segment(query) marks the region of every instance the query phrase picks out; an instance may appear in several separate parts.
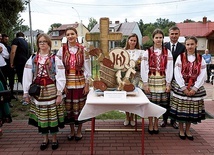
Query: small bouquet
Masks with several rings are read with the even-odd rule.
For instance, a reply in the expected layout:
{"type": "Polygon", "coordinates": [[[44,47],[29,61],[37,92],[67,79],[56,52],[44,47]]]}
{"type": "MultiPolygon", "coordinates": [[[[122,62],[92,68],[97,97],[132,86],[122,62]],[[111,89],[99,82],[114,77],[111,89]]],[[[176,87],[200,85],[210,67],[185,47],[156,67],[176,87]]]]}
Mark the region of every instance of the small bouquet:
{"type": "Polygon", "coordinates": [[[141,67],[141,61],[142,59],[143,58],[139,57],[136,62],[135,69],[135,70],[139,72],[141,67]]]}

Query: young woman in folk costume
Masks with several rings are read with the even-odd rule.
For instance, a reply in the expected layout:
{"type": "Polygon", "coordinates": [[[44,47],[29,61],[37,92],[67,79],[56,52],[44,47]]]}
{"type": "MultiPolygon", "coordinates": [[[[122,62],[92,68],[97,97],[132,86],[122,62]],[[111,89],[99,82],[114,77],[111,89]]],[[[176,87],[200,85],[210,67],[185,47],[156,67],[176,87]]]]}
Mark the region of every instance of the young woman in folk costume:
{"type": "Polygon", "coordinates": [[[205,115],[204,102],[203,97],[206,97],[206,92],[203,86],[205,80],[206,70],[206,63],[202,57],[202,56],[197,53],[197,38],[192,36],[186,37],[185,44],[186,48],[186,52],[179,55],[175,63],[174,74],[175,79],[172,83],[172,96],[170,104],[171,109],[170,110],[170,117],[178,122],[179,122],[179,137],[183,140],[187,138],[190,140],[194,139],[190,131],[191,122],[192,123],[196,124],[201,122],[201,120],[205,119],[205,115]],[[184,122],[185,124],[185,130],[184,127],[184,122]]]}
{"type": "Polygon", "coordinates": [[[62,60],[64,64],[66,72],[66,86],[65,90],[66,96],[66,101],[65,103],[67,115],[66,119],[66,123],[70,125],[70,133],[67,137],[69,141],[74,139],[78,141],[82,139],[82,123],[86,121],[86,120],[82,121],[78,121],[78,117],[81,111],[85,104],[87,93],[88,95],[89,89],[89,79],[91,76],[90,63],[90,59],[85,55],[84,48],[82,45],[77,42],[77,37],[78,37],[76,29],[72,27],[68,27],[65,31],[65,35],[67,39],[67,43],[60,48],[57,54],[62,60]],[[78,127],[76,134],[75,131],[75,126],[78,127]]]}
{"type": "Polygon", "coordinates": [[[62,93],[65,87],[66,80],[65,75],[65,71],[64,66],[62,62],[58,57],[51,54],[51,41],[48,35],[44,34],[40,34],[38,37],[36,42],[38,50],[36,54],[31,56],[26,63],[24,70],[23,83],[23,88],[25,101],[29,103],[31,98],[30,112],[29,115],[29,124],[38,127],[38,131],[42,134],[44,138],[43,142],[40,147],[41,150],[45,150],[48,146],[49,142],[48,136],[49,132],[52,136],[52,149],[54,150],[58,148],[57,131],[58,133],[59,129],[64,127],[64,116],[65,112],[62,100],[62,93]],[[37,84],[41,86],[40,95],[32,96],[28,95],[29,88],[32,82],[37,84]]]}
{"type": "MultiPolygon", "coordinates": [[[[130,61],[131,59],[134,60],[136,63],[137,66],[137,61],[139,61],[141,54],[140,56],[141,52],[137,50],[140,50],[139,40],[137,35],[134,33],[130,35],[129,36],[127,39],[126,44],[124,48],[126,50],[127,50],[130,56],[130,61]]],[[[129,122],[131,126],[135,126],[134,115],[133,113],[126,112],[126,117],[124,123],[125,126],[129,125],[129,122]]],[[[134,76],[137,78],[133,79],[136,81],[134,82],[137,87],[137,85],[140,79],[139,70],[136,70],[139,72],[135,73],[138,75],[134,76]]]]}
{"type": "MultiPolygon", "coordinates": [[[[161,29],[155,29],[152,35],[153,39],[153,46],[144,52],[143,57],[141,63],[141,77],[144,84],[143,88],[145,93],[150,101],[156,104],[161,106],[162,105],[167,104],[168,96],[169,91],[170,93],[170,85],[173,75],[173,59],[170,50],[166,49],[163,44],[164,35],[161,29]]],[[[153,134],[157,134],[159,133],[158,124],[158,119],[156,116],[154,119],[154,123],[153,121],[153,117],[148,117],[149,121],[148,133],[153,134]]]]}

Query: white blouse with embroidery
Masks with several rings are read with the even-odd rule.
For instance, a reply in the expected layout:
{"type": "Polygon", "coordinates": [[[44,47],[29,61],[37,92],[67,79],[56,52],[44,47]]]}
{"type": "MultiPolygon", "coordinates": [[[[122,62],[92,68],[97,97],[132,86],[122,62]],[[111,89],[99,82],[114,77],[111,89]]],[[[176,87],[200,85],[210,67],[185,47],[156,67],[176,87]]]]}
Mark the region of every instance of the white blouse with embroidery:
{"type": "MultiPolygon", "coordinates": [[[[55,57],[56,73],[55,77],[56,83],[56,87],[58,92],[63,92],[63,91],[65,87],[66,82],[65,71],[64,66],[61,60],[56,56],[55,57]]],[[[32,55],[28,60],[25,65],[23,76],[23,80],[22,82],[23,84],[23,88],[24,94],[28,94],[28,91],[31,84],[33,80],[32,63],[32,55]]],[[[44,64],[47,58],[48,58],[46,54],[45,56],[39,56],[38,62],[41,64],[44,64]]]]}
{"type": "MultiPolygon", "coordinates": [[[[143,55],[143,57],[141,63],[141,77],[144,84],[148,84],[148,80],[149,66],[148,50],[146,50],[143,55]]],[[[167,65],[165,70],[166,76],[166,81],[167,85],[170,85],[173,75],[173,60],[172,55],[170,51],[171,50],[168,50],[168,54],[167,65]]],[[[160,49],[154,49],[154,52],[157,54],[155,55],[160,55],[162,50],[160,49]]]]}
{"type": "MultiPolygon", "coordinates": [[[[176,81],[182,90],[185,90],[186,89],[185,82],[181,73],[181,68],[182,64],[180,55],[179,55],[176,60],[175,65],[174,72],[174,76],[176,81]]],[[[195,80],[194,88],[192,89],[196,90],[202,86],[203,86],[206,76],[206,63],[202,57],[201,70],[199,76],[198,75],[196,82],[195,80]]],[[[187,56],[188,60],[188,61],[192,62],[195,61],[195,55],[189,55],[187,56]]]]}
{"type": "MultiPolygon", "coordinates": [[[[86,81],[84,82],[88,83],[91,76],[91,65],[90,58],[87,58],[87,60],[84,52],[84,64],[83,68],[85,79],[86,81]]],[[[78,50],[78,47],[76,46],[69,46],[69,52],[73,54],[76,54],[78,50]]],[[[57,57],[58,55],[61,60],[62,58],[62,54],[63,56],[62,51],[63,53],[63,48],[61,47],[57,53],[57,57]]]]}

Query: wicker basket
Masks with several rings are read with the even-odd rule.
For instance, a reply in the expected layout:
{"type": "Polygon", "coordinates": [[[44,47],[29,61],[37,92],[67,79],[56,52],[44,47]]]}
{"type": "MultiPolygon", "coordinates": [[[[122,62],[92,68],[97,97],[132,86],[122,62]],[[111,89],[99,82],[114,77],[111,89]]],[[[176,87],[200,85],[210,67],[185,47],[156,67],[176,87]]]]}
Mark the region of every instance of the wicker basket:
{"type": "Polygon", "coordinates": [[[117,87],[117,83],[115,73],[116,75],[116,70],[110,68],[105,66],[101,63],[100,64],[100,68],[99,73],[100,71],[100,77],[101,81],[102,81],[106,84],[108,88],[115,88],[117,87]]]}

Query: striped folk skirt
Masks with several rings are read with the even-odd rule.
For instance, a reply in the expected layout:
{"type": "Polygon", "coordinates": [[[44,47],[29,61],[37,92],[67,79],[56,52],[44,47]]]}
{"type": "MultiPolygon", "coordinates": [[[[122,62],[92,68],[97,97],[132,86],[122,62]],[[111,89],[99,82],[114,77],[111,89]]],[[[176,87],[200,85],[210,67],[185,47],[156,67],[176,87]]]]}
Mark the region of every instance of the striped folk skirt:
{"type": "Polygon", "coordinates": [[[39,133],[46,134],[50,133],[53,134],[57,133],[59,130],[59,128],[63,128],[64,127],[65,107],[63,103],[59,104],[61,105],[56,105],[55,101],[56,99],[56,89],[54,84],[49,84],[51,85],[47,85],[47,86],[40,95],[40,96],[35,97],[31,102],[29,114],[29,124],[39,128],[38,129],[39,133]],[[47,103],[49,104],[44,104],[47,103]]]}
{"type": "Polygon", "coordinates": [[[177,121],[178,122],[190,122],[196,124],[202,122],[200,121],[205,119],[205,114],[204,99],[202,99],[206,96],[206,92],[204,86],[200,87],[194,96],[188,97],[185,95],[175,80],[173,80],[172,85],[172,96],[170,102],[170,118],[177,121]]]}
{"type": "Polygon", "coordinates": [[[83,108],[85,104],[86,99],[86,95],[83,95],[83,89],[85,88],[79,88],[77,89],[68,89],[68,91],[66,95],[65,107],[66,111],[65,123],[68,124],[74,124],[76,125],[81,124],[87,121],[89,120],[78,121],[78,116],[79,118],[80,113],[83,108]]]}
{"type": "Polygon", "coordinates": [[[146,94],[147,97],[151,102],[161,106],[167,105],[169,97],[169,93],[167,93],[165,92],[166,88],[166,85],[165,76],[160,76],[158,72],[156,72],[156,75],[152,75],[150,76],[148,81],[150,92],[150,94],[146,94]]]}

